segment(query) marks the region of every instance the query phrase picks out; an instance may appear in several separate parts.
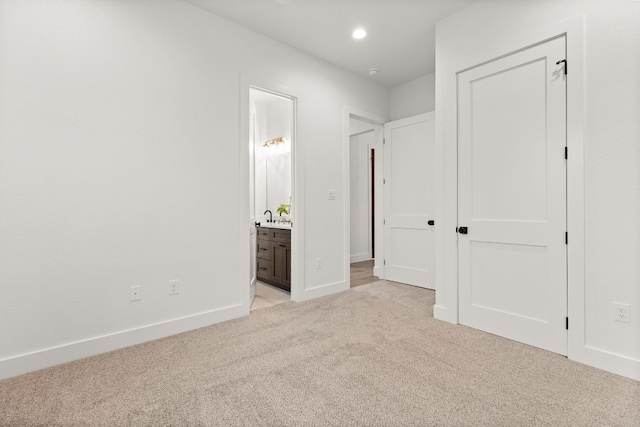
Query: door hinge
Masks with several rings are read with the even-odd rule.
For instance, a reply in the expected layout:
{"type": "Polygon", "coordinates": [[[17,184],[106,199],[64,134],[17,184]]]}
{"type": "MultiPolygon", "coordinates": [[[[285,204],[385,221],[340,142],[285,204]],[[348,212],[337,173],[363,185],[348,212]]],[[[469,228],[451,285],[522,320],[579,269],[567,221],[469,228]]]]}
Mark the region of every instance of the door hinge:
{"type": "Polygon", "coordinates": [[[569,328],[569,319],[570,318],[566,317],[566,322],[565,327],[566,325],[566,330],[570,329],[569,328]]]}
{"type": "Polygon", "coordinates": [[[565,232],[565,244],[568,244],[568,232],[565,232]]]}
{"type": "Polygon", "coordinates": [[[386,140],[387,139],[383,138],[383,145],[386,144],[386,140]]]}
{"type": "Polygon", "coordinates": [[[386,179],[383,178],[383,185],[386,184],[386,179]]]}
{"type": "Polygon", "coordinates": [[[386,219],[383,219],[383,225],[386,225],[386,219]]]}
{"type": "Polygon", "coordinates": [[[564,59],[556,62],[556,65],[558,65],[562,63],[564,63],[564,74],[567,75],[567,61],[568,60],[564,59]]]}
{"type": "Polygon", "coordinates": [[[383,265],[386,265],[386,260],[383,260],[383,265]]]}
{"type": "Polygon", "coordinates": [[[565,147],[564,150],[564,155],[565,157],[563,158],[568,159],[568,147],[565,147]]]}

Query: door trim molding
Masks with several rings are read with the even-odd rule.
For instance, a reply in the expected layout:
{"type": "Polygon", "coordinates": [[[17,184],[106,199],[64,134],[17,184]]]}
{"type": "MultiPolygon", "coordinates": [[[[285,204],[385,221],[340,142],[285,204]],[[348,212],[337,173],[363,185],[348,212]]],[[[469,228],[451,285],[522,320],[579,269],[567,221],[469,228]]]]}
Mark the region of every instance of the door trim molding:
{"type": "Polygon", "coordinates": [[[632,378],[640,380],[640,361],[590,346],[586,332],[585,287],[585,188],[584,147],[585,136],[584,63],[584,15],[579,15],[524,36],[509,35],[499,42],[478,50],[470,57],[464,58],[458,63],[445,63],[441,66],[444,72],[437,74],[436,91],[436,223],[443,225],[436,228],[436,303],[434,307],[434,318],[458,324],[458,282],[457,237],[454,231],[457,224],[458,157],[457,144],[457,74],[464,70],[555,37],[566,35],[567,61],[571,64],[567,84],[567,143],[569,150],[567,165],[567,228],[571,237],[567,256],[568,276],[568,315],[570,319],[570,327],[568,333],[568,358],[595,367],[632,378]]]}
{"type": "Polygon", "coordinates": [[[297,113],[301,99],[301,95],[299,91],[268,78],[254,76],[244,73],[240,73],[240,110],[239,131],[240,139],[238,145],[240,161],[240,208],[239,212],[247,213],[247,222],[241,221],[240,231],[241,245],[240,251],[241,287],[240,292],[242,308],[247,316],[250,312],[250,258],[249,254],[250,246],[250,227],[254,226],[249,221],[249,160],[250,100],[249,89],[252,87],[285,96],[293,100],[294,116],[292,134],[292,207],[291,215],[294,226],[292,230],[291,297],[292,301],[300,301],[304,299],[304,219],[304,181],[303,148],[299,141],[297,133],[297,113]]]}

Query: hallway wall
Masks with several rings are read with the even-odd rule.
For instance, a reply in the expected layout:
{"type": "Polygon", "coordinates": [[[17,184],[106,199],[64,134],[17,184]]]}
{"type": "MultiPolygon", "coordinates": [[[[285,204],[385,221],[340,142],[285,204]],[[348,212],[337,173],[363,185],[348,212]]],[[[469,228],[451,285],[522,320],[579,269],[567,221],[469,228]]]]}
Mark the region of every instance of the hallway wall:
{"type": "Polygon", "coordinates": [[[435,110],[435,73],[431,73],[424,76],[399,86],[392,88],[390,92],[390,120],[397,120],[410,117],[435,110]]]}

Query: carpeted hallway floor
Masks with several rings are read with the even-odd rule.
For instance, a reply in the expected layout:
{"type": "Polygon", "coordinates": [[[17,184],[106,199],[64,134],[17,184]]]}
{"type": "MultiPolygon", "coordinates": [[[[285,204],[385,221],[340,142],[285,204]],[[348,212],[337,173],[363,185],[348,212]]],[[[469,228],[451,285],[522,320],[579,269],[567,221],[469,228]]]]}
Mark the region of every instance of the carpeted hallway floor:
{"type": "Polygon", "coordinates": [[[465,327],[440,322],[432,318],[434,292],[380,280],[336,295],[302,303],[287,302],[255,311],[250,316],[14,378],[0,382],[0,426],[412,426],[640,426],[640,383],[570,361],[564,357],[465,327]]]}

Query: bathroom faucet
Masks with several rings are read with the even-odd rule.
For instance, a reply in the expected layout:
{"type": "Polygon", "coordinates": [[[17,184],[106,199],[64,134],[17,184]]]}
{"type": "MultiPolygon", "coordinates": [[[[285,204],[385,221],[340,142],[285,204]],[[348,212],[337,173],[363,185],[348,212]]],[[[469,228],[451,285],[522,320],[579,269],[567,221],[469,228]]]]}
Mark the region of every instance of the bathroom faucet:
{"type": "Polygon", "coordinates": [[[270,210],[266,210],[263,214],[264,215],[266,215],[267,211],[269,214],[269,220],[266,221],[269,222],[273,222],[272,216],[272,212],[270,210]]]}

